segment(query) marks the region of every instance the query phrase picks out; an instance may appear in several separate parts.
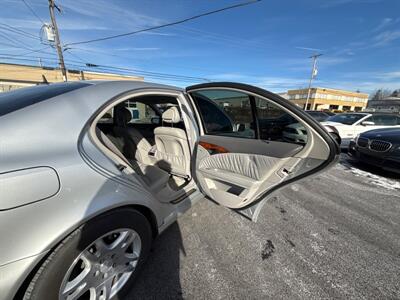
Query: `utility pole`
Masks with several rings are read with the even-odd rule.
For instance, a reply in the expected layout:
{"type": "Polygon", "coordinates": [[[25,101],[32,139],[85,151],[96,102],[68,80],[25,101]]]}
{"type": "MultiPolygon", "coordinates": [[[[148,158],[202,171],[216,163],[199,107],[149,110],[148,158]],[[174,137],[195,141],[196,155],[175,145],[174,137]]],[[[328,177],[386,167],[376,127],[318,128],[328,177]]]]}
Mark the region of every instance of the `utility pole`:
{"type": "Polygon", "coordinates": [[[322,54],[315,54],[309,57],[313,59],[313,65],[310,78],[308,90],[308,93],[306,101],[305,108],[303,109],[307,110],[309,100],[311,91],[311,87],[313,79],[316,77],[317,73],[316,65],[317,59],[318,57],[324,55],[322,54]]]}
{"type": "Polygon", "coordinates": [[[68,80],[64,61],[62,48],[61,45],[60,38],[56,21],[54,12],[54,8],[57,8],[58,11],[59,9],[55,4],[54,0],[48,0],[49,2],[49,8],[52,25],[55,37],[55,47],[56,47],[59,59],[59,63],[61,71],[63,76],[63,80],[66,81],[68,80]]]}

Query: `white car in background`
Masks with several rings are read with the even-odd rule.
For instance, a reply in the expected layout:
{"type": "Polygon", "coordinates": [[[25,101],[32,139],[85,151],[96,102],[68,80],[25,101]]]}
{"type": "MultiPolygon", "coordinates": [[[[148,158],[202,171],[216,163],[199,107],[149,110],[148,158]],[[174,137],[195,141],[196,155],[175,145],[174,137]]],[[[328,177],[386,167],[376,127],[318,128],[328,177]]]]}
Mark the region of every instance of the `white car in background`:
{"type": "Polygon", "coordinates": [[[334,128],[336,129],[340,136],[341,141],[340,148],[347,148],[351,140],[355,138],[359,134],[370,130],[383,128],[390,127],[400,127],[400,115],[378,113],[343,113],[332,116],[325,121],[320,123],[329,129],[334,128]]]}

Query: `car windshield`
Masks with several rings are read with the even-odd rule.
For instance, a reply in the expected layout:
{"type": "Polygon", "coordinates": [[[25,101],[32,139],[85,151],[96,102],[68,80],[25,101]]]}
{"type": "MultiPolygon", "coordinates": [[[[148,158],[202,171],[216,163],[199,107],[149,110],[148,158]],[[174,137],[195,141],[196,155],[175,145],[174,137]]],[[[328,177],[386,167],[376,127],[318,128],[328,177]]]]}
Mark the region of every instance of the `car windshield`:
{"type": "Polygon", "coordinates": [[[322,112],[316,111],[306,111],[307,113],[308,114],[318,121],[325,121],[329,116],[326,114],[322,112]]]}
{"type": "Polygon", "coordinates": [[[326,120],[328,121],[340,123],[348,125],[352,125],[353,124],[359,120],[366,116],[366,114],[351,114],[348,113],[344,114],[340,114],[333,116],[330,117],[326,120]]]}

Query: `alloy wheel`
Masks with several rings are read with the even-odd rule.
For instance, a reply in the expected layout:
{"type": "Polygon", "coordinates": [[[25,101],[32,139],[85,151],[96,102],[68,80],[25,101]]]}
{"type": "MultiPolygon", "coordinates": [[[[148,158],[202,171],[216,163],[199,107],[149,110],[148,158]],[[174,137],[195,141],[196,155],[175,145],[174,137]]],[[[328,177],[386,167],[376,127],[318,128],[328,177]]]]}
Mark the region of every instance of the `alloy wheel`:
{"type": "Polygon", "coordinates": [[[66,300],[82,300],[86,299],[93,300],[106,300],[110,299],[117,294],[120,289],[125,285],[135,269],[139,259],[142,246],[140,236],[132,229],[125,228],[111,231],[94,241],[91,245],[81,252],[71,265],[65,275],[60,288],[59,299],[66,300]]]}

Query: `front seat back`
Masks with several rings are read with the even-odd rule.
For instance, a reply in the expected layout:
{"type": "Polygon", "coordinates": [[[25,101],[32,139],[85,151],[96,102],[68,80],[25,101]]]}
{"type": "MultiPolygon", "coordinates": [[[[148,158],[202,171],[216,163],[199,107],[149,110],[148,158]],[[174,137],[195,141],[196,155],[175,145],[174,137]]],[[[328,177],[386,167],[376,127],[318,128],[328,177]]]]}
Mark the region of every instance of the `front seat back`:
{"type": "Polygon", "coordinates": [[[154,135],[155,133],[156,152],[155,156],[156,156],[158,166],[163,169],[175,175],[186,178],[190,178],[190,152],[186,132],[182,129],[173,126],[181,121],[180,113],[177,107],[171,107],[162,114],[162,118],[163,126],[155,128],[154,135]]]}

